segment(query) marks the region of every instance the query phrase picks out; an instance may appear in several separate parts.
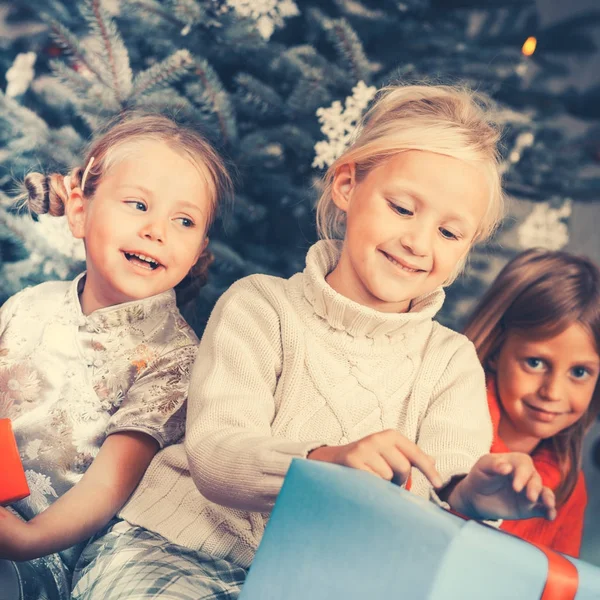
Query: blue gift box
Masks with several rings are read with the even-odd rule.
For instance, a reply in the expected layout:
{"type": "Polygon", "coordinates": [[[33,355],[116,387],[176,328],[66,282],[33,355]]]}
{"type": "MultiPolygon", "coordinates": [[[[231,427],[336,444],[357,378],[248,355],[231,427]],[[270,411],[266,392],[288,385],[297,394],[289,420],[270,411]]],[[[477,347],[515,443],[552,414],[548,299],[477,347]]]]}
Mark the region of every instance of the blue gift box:
{"type": "MultiPolygon", "coordinates": [[[[468,521],[393,484],[361,471],[321,462],[295,459],[291,465],[239,600],[354,600],[400,598],[410,600],[538,600],[542,598],[574,598],[545,589],[549,570],[549,560],[540,549],[515,537],[475,521],[468,521]]],[[[575,600],[600,599],[600,569],[578,560],[568,558],[578,571],[578,585],[575,600]]],[[[563,555],[555,554],[560,563],[565,561],[563,555]]]]}

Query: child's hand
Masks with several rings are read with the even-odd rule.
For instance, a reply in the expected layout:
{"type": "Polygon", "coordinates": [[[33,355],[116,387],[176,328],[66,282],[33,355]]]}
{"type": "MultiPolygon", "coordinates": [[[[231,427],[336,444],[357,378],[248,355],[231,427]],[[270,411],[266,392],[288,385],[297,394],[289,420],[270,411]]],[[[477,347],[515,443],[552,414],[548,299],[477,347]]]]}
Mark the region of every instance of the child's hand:
{"type": "Polygon", "coordinates": [[[365,437],[355,442],[341,446],[324,446],[316,449],[309,453],[308,458],[314,460],[324,461],[367,471],[387,480],[394,480],[401,485],[408,479],[412,466],[416,467],[427,477],[434,487],[439,487],[443,484],[441,477],[435,467],[434,459],[418,448],[416,444],[394,430],[386,430],[365,437]]]}
{"type": "Polygon", "coordinates": [[[552,521],[556,516],[554,493],[548,488],[543,486],[541,478],[537,472],[529,455],[515,452],[503,454],[488,454],[479,459],[468,475],[456,485],[447,499],[453,509],[465,515],[478,519],[524,519],[536,517],[544,517],[552,521]]]}
{"type": "Polygon", "coordinates": [[[27,523],[22,521],[9,511],[4,508],[0,507],[0,558],[18,561],[27,560],[31,557],[28,550],[29,544],[29,537],[30,529],[27,523]]]}

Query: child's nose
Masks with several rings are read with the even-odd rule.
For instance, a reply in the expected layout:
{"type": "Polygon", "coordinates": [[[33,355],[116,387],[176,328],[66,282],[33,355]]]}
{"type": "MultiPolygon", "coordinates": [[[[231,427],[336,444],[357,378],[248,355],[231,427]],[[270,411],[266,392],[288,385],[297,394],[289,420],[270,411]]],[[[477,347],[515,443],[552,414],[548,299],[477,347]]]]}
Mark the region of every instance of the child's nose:
{"type": "Polygon", "coordinates": [[[430,229],[427,225],[417,223],[416,219],[403,234],[401,237],[401,245],[416,256],[426,256],[430,253],[431,237],[430,229]]]}
{"type": "Polygon", "coordinates": [[[544,379],[540,390],[540,394],[543,399],[550,401],[557,401],[561,399],[562,395],[562,381],[561,377],[555,374],[548,374],[544,379]]]}
{"type": "Polygon", "coordinates": [[[140,233],[145,238],[157,242],[164,243],[166,238],[166,229],[162,221],[157,220],[153,220],[153,221],[146,223],[143,227],[140,233]]]}

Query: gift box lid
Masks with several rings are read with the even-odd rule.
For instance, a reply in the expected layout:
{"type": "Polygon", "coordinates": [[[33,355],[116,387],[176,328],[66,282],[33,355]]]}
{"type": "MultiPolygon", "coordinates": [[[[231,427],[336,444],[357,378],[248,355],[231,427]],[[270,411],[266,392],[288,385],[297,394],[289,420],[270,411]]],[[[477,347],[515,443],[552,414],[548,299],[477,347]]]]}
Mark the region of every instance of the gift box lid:
{"type": "MultiPolygon", "coordinates": [[[[478,522],[465,520],[393,484],[365,472],[320,462],[295,459],[290,468],[241,594],[240,600],[314,600],[382,598],[409,598],[413,600],[447,600],[451,598],[474,600],[541,599],[546,582],[548,560],[542,551],[522,540],[478,522]]],[[[579,588],[575,600],[600,599],[600,569],[573,559],[572,563],[579,568],[579,588]]]]}

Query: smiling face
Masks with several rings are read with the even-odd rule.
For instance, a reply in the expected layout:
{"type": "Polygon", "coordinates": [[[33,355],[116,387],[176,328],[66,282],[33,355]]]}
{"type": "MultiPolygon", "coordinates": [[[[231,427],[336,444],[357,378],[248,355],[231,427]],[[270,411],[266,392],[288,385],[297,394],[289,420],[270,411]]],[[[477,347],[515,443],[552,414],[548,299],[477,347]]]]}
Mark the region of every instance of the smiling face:
{"type": "Polygon", "coordinates": [[[173,288],[183,279],[197,260],[206,244],[205,232],[211,209],[210,194],[206,182],[194,164],[163,143],[152,141],[135,143],[130,151],[104,174],[92,199],[82,198],[78,190],[72,193],[66,207],[72,233],[85,241],[87,273],[81,303],[85,314],[104,307],[149,297],[173,288]]]}
{"type": "Polygon", "coordinates": [[[327,282],[338,292],[356,302],[383,312],[404,312],[409,310],[411,300],[434,290],[452,277],[466,256],[486,210],[489,197],[489,185],[484,172],[470,164],[452,157],[424,151],[407,151],[396,155],[368,173],[365,178],[357,183],[354,165],[344,165],[337,171],[332,190],[333,201],[346,215],[346,231],[342,252],[337,267],[327,276],[327,282]]]}
{"type": "Polygon", "coordinates": [[[496,386],[502,413],[499,428],[499,435],[511,450],[530,453],[540,441],[551,437],[578,421],[588,409],[595,389],[600,369],[600,359],[593,340],[588,330],[579,323],[575,323],[553,338],[533,340],[515,331],[509,331],[497,357],[491,364],[496,372],[496,386]]]}

